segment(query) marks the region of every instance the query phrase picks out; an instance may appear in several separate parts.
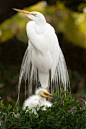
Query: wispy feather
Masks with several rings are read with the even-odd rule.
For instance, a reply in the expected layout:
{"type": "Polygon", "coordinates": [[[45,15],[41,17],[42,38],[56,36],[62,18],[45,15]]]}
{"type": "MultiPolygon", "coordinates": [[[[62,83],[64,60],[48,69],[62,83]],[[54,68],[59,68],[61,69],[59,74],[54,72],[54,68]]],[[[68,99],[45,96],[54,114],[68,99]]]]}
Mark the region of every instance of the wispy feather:
{"type": "MultiPolygon", "coordinates": [[[[60,48],[59,59],[60,60],[58,60],[56,68],[53,79],[51,80],[55,83],[51,83],[53,84],[52,87],[52,92],[58,91],[58,95],[60,95],[61,90],[63,87],[63,90],[67,90],[68,88],[68,86],[70,86],[69,78],[67,69],[64,57],[62,52],[60,48]]],[[[19,101],[20,88],[23,77],[26,83],[26,80],[28,80],[28,96],[32,94],[32,83],[33,81],[37,81],[37,79],[36,74],[37,74],[36,70],[32,64],[30,57],[31,57],[30,55],[29,46],[26,50],[26,51],[24,55],[20,71],[19,79],[18,90],[18,99],[19,101]]]]}

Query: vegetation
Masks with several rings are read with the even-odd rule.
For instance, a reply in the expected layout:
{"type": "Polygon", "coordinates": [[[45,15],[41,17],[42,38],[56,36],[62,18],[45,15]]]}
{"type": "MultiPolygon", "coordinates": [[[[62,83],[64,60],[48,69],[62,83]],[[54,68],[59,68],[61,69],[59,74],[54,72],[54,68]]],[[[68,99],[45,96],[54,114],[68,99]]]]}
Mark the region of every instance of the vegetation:
{"type": "MultiPolygon", "coordinates": [[[[74,98],[69,95],[67,97],[63,97],[61,98],[57,96],[57,93],[55,93],[55,99],[52,107],[47,109],[46,111],[41,111],[42,107],[37,111],[38,116],[33,113],[22,111],[21,107],[24,100],[25,99],[24,94],[24,85],[26,85],[22,82],[20,97],[20,105],[13,109],[17,99],[17,93],[18,79],[20,67],[22,61],[23,55],[27,46],[28,39],[27,38],[26,29],[26,25],[29,20],[24,14],[14,12],[12,13],[16,13],[14,16],[10,17],[11,15],[7,12],[11,12],[10,9],[11,8],[10,4],[13,4],[12,7],[17,6],[13,3],[12,2],[8,2],[10,6],[4,7],[6,8],[1,9],[1,14],[3,11],[3,18],[5,18],[5,20],[1,20],[0,29],[0,101],[0,129],[18,129],[22,128],[35,129],[49,128],[54,129],[54,128],[59,129],[85,129],[86,127],[86,71],[86,0],[52,0],[45,0],[48,2],[42,1],[37,3],[37,4],[27,7],[28,5],[22,4],[22,3],[18,6],[21,10],[24,6],[25,8],[24,9],[28,11],[38,11],[42,13],[43,13],[47,20],[55,29],[57,36],[58,34],[59,43],[61,47],[64,54],[69,72],[72,95],[77,97],[75,98],[74,98]],[[4,9],[9,10],[4,13],[4,9]],[[76,98],[80,98],[81,99],[76,100],[76,98]],[[23,5],[21,8],[21,4],[23,5]],[[10,104],[12,105],[7,105],[10,104]]],[[[3,7],[1,3],[0,6],[2,6],[3,7]]],[[[2,15],[1,18],[2,19],[2,15]]]]}
{"type": "MultiPolygon", "coordinates": [[[[72,98],[69,94],[67,97],[63,97],[61,98],[57,96],[57,93],[54,94],[55,99],[53,104],[51,108],[49,107],[48,106],[46,111],[44,111],[40,110],[44,107],[40,107],[40,108],[38,111],[36,106],[35,109],[37,112],[37,114],[31,113],[31,110],[30,110],[26,112],[25,109],[23,112],[21,108],[17,107],[14,110],[13,108],[13,112],[10,112],[11,106],[5,107],[2,100],[0,103],[0,118],[1,124],[0,129],[27,129],[25,128],[32,129],[43,129],[47,128],[54,129],[85,129],[86,127],[86,102],[85,98],[82,100],[83,104],[84,105],[80,106],[79,101],[80,100],[75,100],[75,98],[72,98]]],[[[86,95],[83,96],[86,97],[86,95]]],[[[26,110],[28,109],[27,107],[26,110]]]]}
{"type": "MultiPolygon", "coordinates": [[[[42,12],[45,16],[48,22],[53,25],[56,31],[56,33],[63,33],[66,39],[70,42],[74,43],[74,44],[79,46],[83,48],[86,48],[86,9],[84,6],[81,14],[81,12],[75,12],[71,10],[64,6],[64,3],[59,1],[58,3],[57,1],[55,5],[47,5],[47,3],[45,2],[39,2],[36,4],[27,8],[23,8],[26,10],[31,11],[37,11],[42,12]]],[[[26,27],[26,25],[29,20],[24,14],[18,13],[17,14],[3,22],[0,26],[0,31],[1,35],[0,37],[0,41],[3,42],[11,38],[15,35],[16,35],[17,39],[24,42],[27,42],[26,27]]]]}

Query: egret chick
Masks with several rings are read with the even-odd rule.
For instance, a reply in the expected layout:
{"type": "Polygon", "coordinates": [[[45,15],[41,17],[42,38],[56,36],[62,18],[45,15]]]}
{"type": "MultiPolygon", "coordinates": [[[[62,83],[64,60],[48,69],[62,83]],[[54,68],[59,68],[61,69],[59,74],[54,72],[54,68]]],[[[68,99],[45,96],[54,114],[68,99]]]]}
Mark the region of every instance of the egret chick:
{"type": "MultiPolygon", "coordinates": [[[[46,97],[51,98],[53,98],[47,95],[53,95],[51,94],[46,90],[42,88],[40,88],[36,90],[35,95],[30,96],[30,97],[25,100],[23,106],[23,110],[28,106],[29,109],[32,109],[32,112],[36,113],[35,109],[33,108],[36,107],[37,107],[37,105],[40,107],[44,105],[45,107],[44,106],[42,110],[46,110],[46,106],[49,107],[53,106],[52,105],[52,103],[46,100],[46,97]]],[[[39,108],[38,107],[38,109],[39,109],[39,108]]]]}

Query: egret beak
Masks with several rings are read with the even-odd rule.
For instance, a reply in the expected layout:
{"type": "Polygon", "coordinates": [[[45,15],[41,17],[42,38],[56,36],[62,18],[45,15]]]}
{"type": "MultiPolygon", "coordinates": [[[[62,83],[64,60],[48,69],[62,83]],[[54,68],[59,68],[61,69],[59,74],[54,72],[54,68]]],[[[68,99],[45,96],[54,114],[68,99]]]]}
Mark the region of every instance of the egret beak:
{"type": "Polygon", "coordinates": [[[49,95],[53,95],[48,92],[44,92],[43,95],[45,97],[47,97],[53,99],[52,97],[48,96],[49,95]]]}
{"type": "Polygon", "coordinates": [[[12,8],[12,9],[21,13],[23,13],[28,15],[32,14],[31,13],[27,11],[14,8],[12,8]]]}

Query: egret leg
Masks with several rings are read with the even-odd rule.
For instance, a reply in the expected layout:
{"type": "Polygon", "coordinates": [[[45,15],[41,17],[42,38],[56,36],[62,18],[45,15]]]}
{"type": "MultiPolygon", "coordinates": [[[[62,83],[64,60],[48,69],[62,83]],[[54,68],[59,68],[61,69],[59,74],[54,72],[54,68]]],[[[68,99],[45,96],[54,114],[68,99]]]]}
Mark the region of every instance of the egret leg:
{"type": "Polygon", "coordinates": [[[37,69],[37,88],[39,88],[39,82],[38,71],[38,67],[37,69]]]}
{"type": "Polygon", "coordinates": [[[51,68],[49,71],[49,77],[50,83],[49,90],[51,94],[51,68]]]}
{"type": "MultiPolygon", "coordinates": [[[[50,83],[49,90],[51,94],[51,87],[52,89],[51,84],[51,68],[49,71],[49,77],[50,83]]],[[[52,98],[51,101],[52,103],[52,98]]]]}

